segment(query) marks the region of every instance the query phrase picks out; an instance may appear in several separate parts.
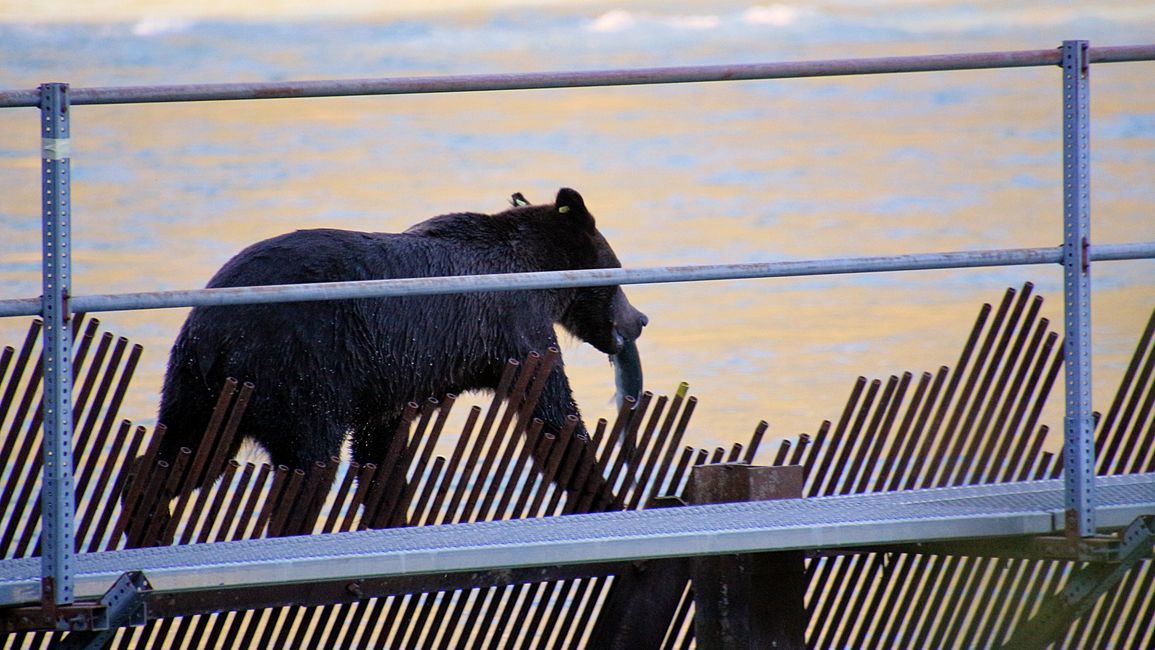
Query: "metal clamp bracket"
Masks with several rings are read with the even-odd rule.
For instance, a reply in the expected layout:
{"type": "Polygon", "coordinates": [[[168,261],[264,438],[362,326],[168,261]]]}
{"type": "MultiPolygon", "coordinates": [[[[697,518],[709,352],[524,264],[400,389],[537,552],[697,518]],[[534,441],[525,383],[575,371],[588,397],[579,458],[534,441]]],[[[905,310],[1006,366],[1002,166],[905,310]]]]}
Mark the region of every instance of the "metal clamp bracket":
{"type": "Polygon", "coordinates": [[[97,643],[103,643],[118,627],[144,625],[148,619],[147,596],[153,590],[143,572],[131,571],[122,575],[98,601],[88,601],[62,606],[33,605],[0,610],[0,632],[8,633],[53,630],[70,632],[61,647],[101,647],[97,643]]]}
{"type": "MultiPolygon", "coordinates": [[[[1014,635],[1003,647],[1008,649],[1045,647],[1049,643],[1060,638],[1071,622],[1092,607],[1101,595],[1118,584],[1131,567],[1143,559],[1151,557],[1155,536],[1155,516],[1144,516],[1138,518],[1115,538],[1113,543],[1098,547],[1097,537],[1081,540],[1090,544],[1086,550],[1099,561],[1091,561],[1071,575],[1063,591],[1050,596],[1039,606],[1039,614],[1018,626],[1014,635]]],[[[1070,548],[1068,538],[1056,538],[1070,548]]]]}

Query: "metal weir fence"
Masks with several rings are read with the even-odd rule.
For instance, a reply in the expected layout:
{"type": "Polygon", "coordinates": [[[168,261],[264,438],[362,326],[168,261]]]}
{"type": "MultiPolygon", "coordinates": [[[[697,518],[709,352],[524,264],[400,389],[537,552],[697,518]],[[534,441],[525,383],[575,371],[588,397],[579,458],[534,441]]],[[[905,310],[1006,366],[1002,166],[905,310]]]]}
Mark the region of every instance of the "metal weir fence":
{"type": "MultiPolygon", "coordinates": [[[[416,527],[654,507],[656,497],[685,496],[697,466],[751,461],[764,445],[765,421],[745,441],[712,450],[681,445],[697,404],[682,386],[672,398],[645,394],[629,420],[598,421],[590,455],[565,454],[579,443],[570,431],[554,436],[520,428],[533,404],[517,401],[556,361],[552,353],[509,366],[505,389],[484,409],[474,405],[449,454],[436,451],[454,397],[412,405],[405,433],[380,465],[330,462],[334,485],[308,481],[300,470],[183,453],[178,463],[225,465],[219,484],[179,499],[168,521],[136,516],[182,491],[168,482],[182,473],[150,460],[159,436],[118,417],[141,347],[101,329],[98,320],[76,318],[70,329],[76,348],[77,550],[93,553],[143,546],[179,551],[180,545],[266,538],[302,532],[299,510],[285,505],[323,498],[321,517],[303,528],[320,533],[352,531],[369,518],[416,527]],[[638,460],[629,468],[612,453],[621,436],[636,436],[638,460]],[[586,487],[569,495],[555,486],[577,481],[586,487]],[[390,478],[369,488],[378,471],[390,478]]],[[[109,634],[106,647],[325,647],[329,648],[616,647],[609,640],[620,627],[650,627],[655,642],[630,647],[688,648],[696,641],[694,582],[666,565],[640,573],[670,575],[669,590],[647,593],[630,565],[603,564],[483,573],[450,583],[438,575],[363,581],[355,599],[344,581],[315,586],[294,596],[311,602],[283,608],[283,590],[223,612],[215,594],[170,594],[149,604],[153,621],[109,634]],[[621,605],[641,600],[659,603],[643,615],[621,605]]],[[[1041,313],[1044,299],[1028,284],[979,309],[970,332],[951,365],[854,382],[842,412],[805,434],[776,443],[770,465],[801,467],[801,495],[815,498],[1058,478],[1063,459],[1046,449],[1053,433],[1039,418],[1064,365],[1060,335],[1041,313]]],[[[997,648],[1046,608],[1042,597],[1070,586],[1079,562],[1001,555],[959,548],[873,548],[814,553],[798,563],[804,593],[806,645],[812,648],[997,648]]],[[[0,559],[30,558],[40,541],[35,492],[39,467],[33,452],[43,435],[34,405],[40,380],[35,363],[42,322],[35,320],[22,344],[0,351],[0,425],[9,433],[0,452],[0,466],[7,469],[0,500],[0,559]]],[[[1155,450],[1145,443],[1155,434],[1155,316],[1153,311],[1107,411],[1095,419],[1098,476],[1155,472],[1155,450]]],[[[1060,647],[1148,648],[1153,641],[1155,571],[1150,558],[1139,562],[1055,637],[1060,647]]],[[[219,403],[217,437],[232,438],[251,388],[233,384],[219,403]]],[[[72,633],[31,631],[0,636],[0,648],[42,648],[72,633]]],[[[781,591],[782,585],[764,579],[759,588],[781,591]]]]}
{"type": "Polygon", "coordinates": [[[1095,454],[1090,396],[1090,262],[1155,257],[1155,242],[1132,242],[1103,246],[1090,244],[1090,159],[1089,72],[1092,63],[1155,60],[1155,46],[1090,48],[1086,41],[1065,41],[1061,48],[1034,51],[664,69],[258,84],[228,84],[139,88],[72,88],[56,82],[33,90],[0,92],[0,107],[39,107],[41,113],[43,201],[43,296],[0,301],[0,316],[39,314],[43,318],[44,354],[42,539],[43,602],[64,605],[74,601],[72,574],[75,535],[72,449],[72,354],[69,322],[74,312],[281,301],[622,284],[1030,264],[1062,264],[1065,270],[1064,312],[1065,316],[1066,408],[1063,457],[1068,529],[1075,536],[1090,536],[1096,531],[1094,481],[1095,454]],[[1060,245],[1055,248],[910,254],[906,256],[777,263],[442,278],[95,296],[72,296],[70,260],[70,106],[88,104],[259,99],[384,94],[458,92],[747,80],[858,74],[875,74],[1058,65],[1062,70],[1064,213],[1060,245]]]}

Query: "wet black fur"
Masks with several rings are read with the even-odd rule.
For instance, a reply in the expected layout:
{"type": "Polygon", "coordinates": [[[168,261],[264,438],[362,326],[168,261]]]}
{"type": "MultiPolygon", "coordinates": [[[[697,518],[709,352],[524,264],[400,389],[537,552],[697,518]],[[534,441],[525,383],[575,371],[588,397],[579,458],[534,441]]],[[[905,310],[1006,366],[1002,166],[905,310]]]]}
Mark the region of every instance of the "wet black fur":
{"type": "MultiPolygon", "coordinates": [[[[406,403],[451,393],[496,388],[504,362],[556,345],[555,322],[608,355],[640,334],[646,317],[630,305],[619,287],[602,287],[193,308],[171,351],[158,418],[168,429],[159,458],[172,460],[182,445],[196,449],[226,377],[255,383],[256,390],[241,423],[240,433],[265,447],[274,463],[303,469],[337,454],[350,433],[354,459],[361,463],[382,461],[406,403]]],[[[322,229],[297,231],[253,244],[226,263],[207,285],[221,287],[617,267],[621,265],[576,191],[561,189],[555,204],[518,206],[495,215],[467,213],[434,217],[400,233],[375,233],[322,229]]],[[[533,416],[544,419],[547,430],[561,430],[566,415],[579,413],[561,362],[554,369],[533,416]]]]}

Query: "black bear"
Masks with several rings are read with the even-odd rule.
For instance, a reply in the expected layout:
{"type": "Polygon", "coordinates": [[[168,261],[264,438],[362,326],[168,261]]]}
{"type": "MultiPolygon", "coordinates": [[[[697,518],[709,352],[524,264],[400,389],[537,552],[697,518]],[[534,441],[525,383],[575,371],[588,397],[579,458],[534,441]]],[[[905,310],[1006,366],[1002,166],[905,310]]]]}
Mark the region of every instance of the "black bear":
{"type": "MultiPolygon", "coordinates": [[[[157,458],[172,461],[181,447],[197,448],[226,377],[256,384],[239,432],[263,446],[274,464],[306,469],[337,454],[350,433],[354,460],[362,463],[382,461],[407,402],[450,393],[496,388],[506,361],[557,345],[554,323],[608,355],[624,350],[641,380],[634,344],[648,318],[630,304],[620,286],[472,293],[193,308],[181,329],[170,354],[157,421],[168,427],[157,458]]],[[[621,267],[578,192],[563,187],[552,205],[525,205],[523,201],[496,215],[461,213],[434,217],[399,233],[356,232],[331,229],[301,230],[253,244],[228,261],[207,284],[209,288],[621,267]]],[[[560,360],[550,375],[534,413],[552,432],[562,429],[567,414],[579,414],[560,360]]]]}

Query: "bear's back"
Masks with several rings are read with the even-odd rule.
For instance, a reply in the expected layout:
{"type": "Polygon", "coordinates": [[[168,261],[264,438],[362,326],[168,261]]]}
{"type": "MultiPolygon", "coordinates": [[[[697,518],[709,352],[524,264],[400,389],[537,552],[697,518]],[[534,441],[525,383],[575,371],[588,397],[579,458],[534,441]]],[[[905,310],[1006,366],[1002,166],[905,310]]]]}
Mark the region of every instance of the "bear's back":
{"type": "Polygon", "coordinates": [[[414,256],[432,262],[437,256],[419,250],[428,247],[407,234],[365,232],[333,229],[307,229],[284,234],[250,245],[227,262],[208,283],[208,287],[254,286],[362,280],[412,276],[416,266],[412,264],[414,256]]]}

